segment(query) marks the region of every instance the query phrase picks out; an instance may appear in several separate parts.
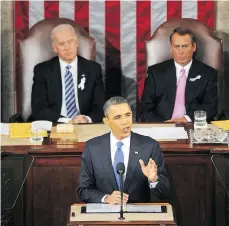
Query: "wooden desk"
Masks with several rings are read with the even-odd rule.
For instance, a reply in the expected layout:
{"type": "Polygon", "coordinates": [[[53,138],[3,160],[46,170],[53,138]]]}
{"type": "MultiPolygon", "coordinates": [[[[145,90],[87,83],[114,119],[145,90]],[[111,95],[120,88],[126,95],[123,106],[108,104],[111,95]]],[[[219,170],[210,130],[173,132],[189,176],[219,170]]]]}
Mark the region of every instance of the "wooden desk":
{"type": "Polygon", "coordinates": [[[165,213],[124,213],[125,220],[119,220],[119,213],[100,213],[102,214],[96,213],[95,214],[91,213],[87,214],[88,213],[81,213],[81,207],[86,205],[84,204],[75,204],[71,206],[70,210],[70,214],[68,226],[89,225],[138,225],[169,226],[176,226],[174,219],[172,206],[171,205],[167,203],[162,203],[164,204],[149,204],[152,205],[161,205],[166,206],[167,212],[165,213]]]}
{"type": "MultiPolygon", "coordinates": [[[[180,143],[176,142],[164,142],[160,144],[165,157],[165,163],[172,188],[171,201],[176,210],[177,222],[177,226],[225,226],[228,224],[229,214],[225,207],[227,201],[224,190],[211,162],[211,158],[212,154],[229,154],[229,149],[225,146],[198,146],[190,147],[186,140],[180,143]]],[[[84,146],[84,142],[73,145],[64,145],[50,144],[39,146],[18,146],[2,147],[2,151],[8,151],[16,153],[26,153],[34,156],[34,164],[28,176],[24,193],[24,197],[25,217],[23,226],[61,226],[66,225],[68,213],[68,208],[74,203],[78,203],[79,201],[76,191],[81,161],[81,156],[84,146]]]]}

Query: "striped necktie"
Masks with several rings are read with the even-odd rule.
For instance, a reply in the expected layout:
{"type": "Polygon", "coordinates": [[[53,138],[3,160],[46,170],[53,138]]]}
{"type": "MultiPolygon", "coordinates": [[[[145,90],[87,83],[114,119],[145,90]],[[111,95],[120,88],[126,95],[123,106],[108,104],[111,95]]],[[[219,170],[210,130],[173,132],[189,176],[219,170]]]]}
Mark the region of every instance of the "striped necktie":
{"type": "Polygon", "coordinates": [[[65,83],[65,98],[67,114],[68,118],[72,118],[78,114],[79,114],[79,112],[76,107],[75,95],[73,79],[72,74],[70,70],[71,66],[69,65],[67,65],[64,79],[65,83]]]}

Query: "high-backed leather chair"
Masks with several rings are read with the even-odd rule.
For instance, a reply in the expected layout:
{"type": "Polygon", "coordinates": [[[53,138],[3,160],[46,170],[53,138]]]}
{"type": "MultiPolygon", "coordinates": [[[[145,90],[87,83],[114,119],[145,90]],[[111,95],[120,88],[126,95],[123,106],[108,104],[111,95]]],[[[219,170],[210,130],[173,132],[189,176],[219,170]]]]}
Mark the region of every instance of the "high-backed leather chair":
{"type": "Polygon", "coordinates": [[[170,20],[164,23],[158,27],[151,38],[146,43],[147,67],[164,61],[173,58],[170,49],[170,42],[169,38],[171,34],[176,27],[183,27],[191,29],[195,33],[197,40],[197,50],[194,57],[198,60],[218,70],[219,70],[222,64],[222,59],[223,53],[222,44],[221,40],[213,36],[213,35],[209,28],[200,21],[195,19],[183,18],[185,19],[176,19],[170,20]]]}
{"type": "Polygon", "coordinates": [[[56,55],[52,50],[50,33],[51,33],[52,28],[60,24],[68,24],[72,25],[75,29],[77,35],[78,41],[78,55],[79,55],[87,59],[95,60],[95,43],[93,38],[89,37],[85,30],[79,25],[74,21],[69,19],[63,18],[57,19],[46,19],[35,24],[29,31],[25,39],[19,41],[19,58],[18,73],[16,76],[16,101],[17,111],[26,121],[31,112],[31,95],[33,80],[33,70],[35,65],[41,62],[48,60],[56,55]]]}
{"type": "Polygon", "coordinates": [[[200,21],[195,19],[185,18],[183,19],[173,19],[166,22],[159,26],[154,33],[150,39],[146,41],[146,67],[168,60],[172,58],[170,47],[170,36],[175,28],[179,27],[183,27],[191,29],[195,33],[197,40],[197,49],[194,55],[195,59],[208,65],[214,68],[218,71],[218,110],[220,111],[225,107],[223,89],[222,85],[224,83],[220,80],[223,80],[222,76],[221,68],[223,64],[223,47],[222,40],[214,36],[210,29],[204,24],[200,21]]]}

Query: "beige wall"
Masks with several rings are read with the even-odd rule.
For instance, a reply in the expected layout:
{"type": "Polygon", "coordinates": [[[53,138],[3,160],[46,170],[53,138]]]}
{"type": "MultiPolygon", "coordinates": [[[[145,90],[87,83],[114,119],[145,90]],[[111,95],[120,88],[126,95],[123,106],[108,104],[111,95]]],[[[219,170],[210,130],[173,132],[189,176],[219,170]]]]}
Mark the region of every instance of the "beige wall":
{"type": "MultiPolygon", "coordinates": [[[[7,121],[10,115],[15,114],[14,97],[15,94],[14,89],[13,78],[14,66],[13,38],[13,1],[2,1],[1,4],[1,95],[1,121],[7,121]]],[[[228,33],[229,35],[229,1],[218,1],[216,5],[216,30],[228,33]]],[[[228,44],[228,45],[224,45],[225,52],[227,52],[227,57],[229,51],[229,41],[228,36],[221,32],[220,37],[225,40],[224,43],[228,44]]],[[[228,68],[225,68],[225,71],[228,72],[228,68]]],[[[226,62],[224,65],[228,65],[226,62]]],[[[228,57],[226,60],[228,61],[228,57]]]]}
{"type": "Polygon", "coordinates": [[[222,31],[229,33],[229,22],[228,24],[229,18],[229,1],[218,1],[216,7],[216,29],[222,31]]]}

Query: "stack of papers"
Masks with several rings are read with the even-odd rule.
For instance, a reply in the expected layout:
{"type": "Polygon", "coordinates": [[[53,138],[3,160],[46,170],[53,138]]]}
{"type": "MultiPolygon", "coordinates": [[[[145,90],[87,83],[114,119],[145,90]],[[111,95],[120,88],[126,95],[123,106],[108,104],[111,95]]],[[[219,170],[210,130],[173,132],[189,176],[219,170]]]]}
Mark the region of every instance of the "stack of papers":
{"type": "Polygon", "coordinates": [[[31,136],[31,123],[10,123],[9,126],[10,134],[10,138],[27,138],[31,136]]]}
{"type": "MultiPolygon", "coordinates": [[[[120,205],[105,204],[97,203],[88,203],[90,204],[86,204],[86,212],[89,213],[116,213],[120,212],[120,205]]],[[[126,211],[126,205],[123,206],[123,211],[126,211]]]]}
{"type": "Polygon", "coordinates": [[[1,125],[1,134],[4,135],[9,135],[9,124],[7,123],[0,123],[1,125]]]}
{"type": "Polygon", "coordinates": [[[127,204],[127,212],[135,212],[150,213],[154,212],[157,213],[161,213],[162,211],[162,209],[160,205],[133,205],[127,204]]]}
{"type": "Polygon", "coordinates": [[[224,129],[225,130],[229,130],[229,120],[222,120],[220,121],[212,121],[211,123],[219,127],[220,128],[224,129]]]}
{"type": "Polygon", "coordinates": [[[135,128],[131,130],[134,132],[143,135],[151,137],[156,140],[167,140],[188,139],[188,135],[186,131],[185,131],[183,127],[153,127],[151,128],[135,128]]]}
{"type": "Polygon", "coordinates": [[[39,120],[41,121],[36,121],[32,122],[32,131],[37,130],[35,129],[39,129],[47,131],[51,131],[52,125],[53,123],[51,121],[39,120]]]}
{"type": "Polygon", "coordinates": [[[27,138],[31,136],[32,135],[32,131],[41,130],[40,135],[41,136],[47,136],[47,131],[50,131],[52,127],[52,122],[48,121],[35,121],[31,123],[1,123],[1,135],[10,135],[10,138],[27,138]]]}
{"type": "MultiPolygon", "coordinates": [[[[120,212],[120,205],[103,204],[99,203],[91,203],[86,205],[86,212],[89,213],[116,213],[120,212]]],[[[125,204],[127,205],[123,205],[123,211],[126,212],[135,212],[150,213],[154,212],[157,213],[161,213],[162,211],[161,205],[137,205],[125,204]]]]}

